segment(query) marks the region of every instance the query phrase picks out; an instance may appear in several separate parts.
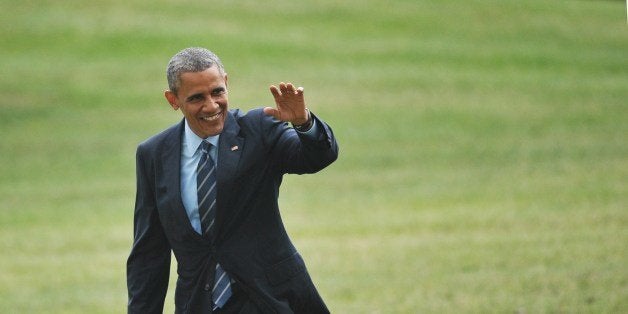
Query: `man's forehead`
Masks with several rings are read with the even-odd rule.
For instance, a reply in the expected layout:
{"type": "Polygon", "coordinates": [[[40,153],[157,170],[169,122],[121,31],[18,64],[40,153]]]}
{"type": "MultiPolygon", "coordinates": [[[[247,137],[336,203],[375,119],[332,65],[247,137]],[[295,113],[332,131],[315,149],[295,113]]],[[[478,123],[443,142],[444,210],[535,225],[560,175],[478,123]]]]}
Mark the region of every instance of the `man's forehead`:
{"type": "Polygon", "coordinates": [[[180,74],[179,80],[181,86],[186,85],[192,85],[209,83],[210,82],[214,84],[219,84],[224,82],[224,77],[215,67],[211,67],[202,71],[196,72],[184,72],[180,74]]]}

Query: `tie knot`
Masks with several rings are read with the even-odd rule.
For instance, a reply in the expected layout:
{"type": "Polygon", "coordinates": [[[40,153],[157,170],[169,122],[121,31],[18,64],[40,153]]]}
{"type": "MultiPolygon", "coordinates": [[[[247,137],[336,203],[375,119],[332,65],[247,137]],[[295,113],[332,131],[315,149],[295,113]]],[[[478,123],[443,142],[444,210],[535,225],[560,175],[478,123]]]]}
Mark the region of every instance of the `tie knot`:
{"type": "Polygon", "coordinates": [[[204,140],[203,140],[200,147],[202,151],[202,153],[209,153],[209,152],[211,145],[210,143],[204,140]]]}

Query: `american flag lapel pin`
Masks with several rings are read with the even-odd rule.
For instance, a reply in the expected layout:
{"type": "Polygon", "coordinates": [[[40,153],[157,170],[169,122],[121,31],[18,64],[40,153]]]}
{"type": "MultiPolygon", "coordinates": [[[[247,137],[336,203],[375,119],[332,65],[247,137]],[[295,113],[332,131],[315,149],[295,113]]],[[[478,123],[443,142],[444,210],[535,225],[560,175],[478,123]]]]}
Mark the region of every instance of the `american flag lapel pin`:
{"type": "Polygon", "coordinates": [[[239,149],[240,148],[236,145],[237,146],[232,146],[231,149],[231,151],[235,151],[239,149]]]}

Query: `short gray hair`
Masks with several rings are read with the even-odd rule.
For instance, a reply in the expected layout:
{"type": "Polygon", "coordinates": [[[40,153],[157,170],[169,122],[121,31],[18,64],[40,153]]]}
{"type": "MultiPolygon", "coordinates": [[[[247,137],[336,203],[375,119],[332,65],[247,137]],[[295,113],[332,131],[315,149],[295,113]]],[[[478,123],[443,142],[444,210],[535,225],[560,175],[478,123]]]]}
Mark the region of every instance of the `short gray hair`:
{"type": "Polygon", "coordinates": [[[190,47],[182,50],[173,56],[169,62],[167,68],[167,78],[169,90],[175,94],[180,86],[180,77],[182,73],[191,72],[201,72],[215,65],[217,66],[220,73],[224,75],[224,68],[218,56],[212,52],[204,48],[194,47],[190,47]]]}

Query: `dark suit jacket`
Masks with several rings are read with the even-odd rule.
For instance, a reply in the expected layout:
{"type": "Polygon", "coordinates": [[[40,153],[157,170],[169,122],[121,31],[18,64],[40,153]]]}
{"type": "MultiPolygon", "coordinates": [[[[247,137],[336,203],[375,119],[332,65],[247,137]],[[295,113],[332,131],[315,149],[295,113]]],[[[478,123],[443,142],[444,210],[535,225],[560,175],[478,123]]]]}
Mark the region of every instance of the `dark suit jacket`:
{"type": "Polygon", "coordinates": [[[175,294],[176,313],[211,313],[210,295],[216,261],[220,264],[245,292],[260,313],[329,313],[308,274],[304,263],[285,231],[278,208],[279,187],[284,173],[314,173],[324,168],[337,158],[338,148],[331,129],[314,115],[320,131],[316,141],[299,134],[285,123],[276,121],[257,108],[245,114],[237,110],[228,113],[218,146],[216,236],[211,240],[194,232],[182,203],[180,188],[180,168],[181,142],[184,125],[183,121],[141,143],[137,150],[137,189],[134,220],[134,243],[127,263],[128,313],[161,313],[168,285],[171,249],[176,258],[178,278],[175,294]]]}

